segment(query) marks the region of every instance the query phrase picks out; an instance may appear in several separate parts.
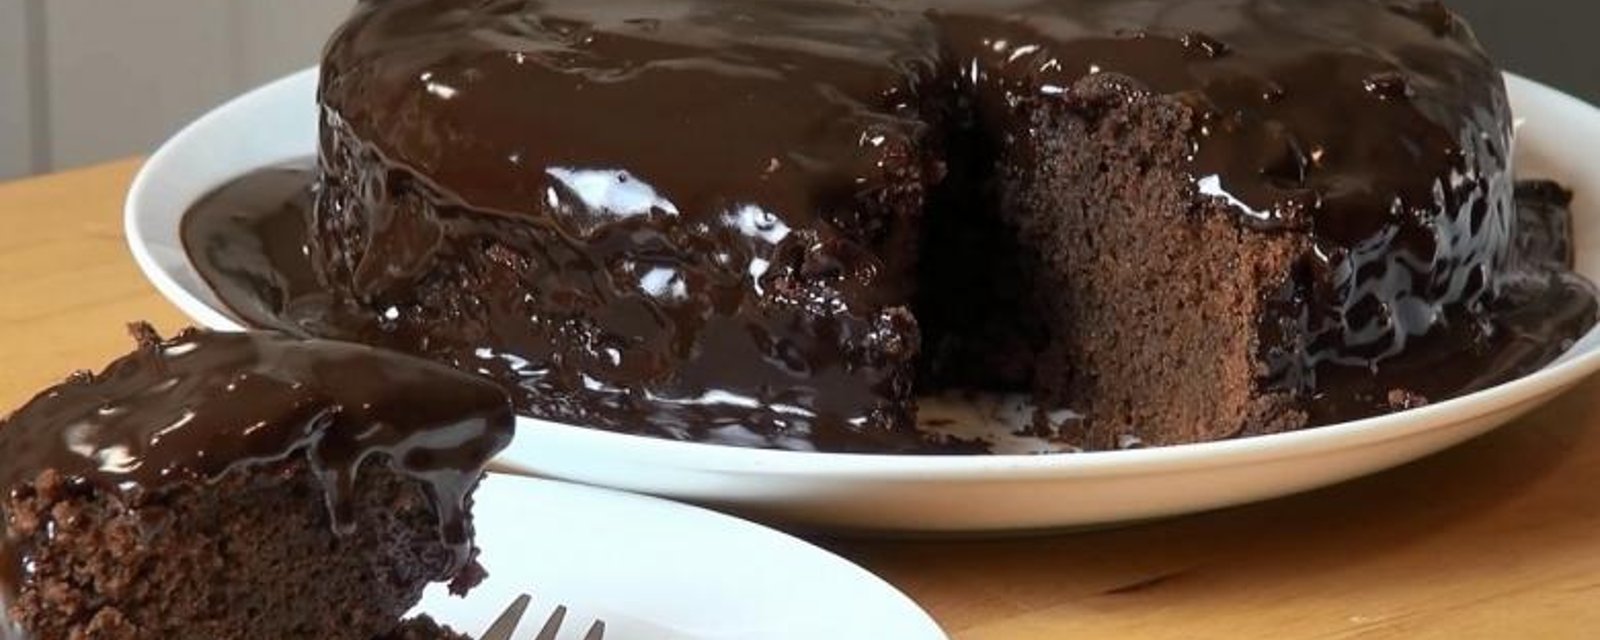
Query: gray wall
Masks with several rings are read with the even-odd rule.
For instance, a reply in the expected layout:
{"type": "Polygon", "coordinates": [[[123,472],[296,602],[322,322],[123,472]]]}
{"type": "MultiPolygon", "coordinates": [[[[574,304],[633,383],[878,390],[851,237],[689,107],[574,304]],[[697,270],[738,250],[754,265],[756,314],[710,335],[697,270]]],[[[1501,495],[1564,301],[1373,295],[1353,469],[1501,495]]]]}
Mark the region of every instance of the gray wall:
{"type": "Polygon", "coordinates": [[[59,170],[147,152],[183,125],[231,96],[290,71],[314,64],[328,33],[348,14],[352,0],[0,0],[0,178],[59,170]]]}
{"type": "Polygon", "coordinates": [[[1445,0],[1446,4],[1466,16],[1489,51],[1507,69],[1560,88],[1600,105],[1600,0],[1445,0]]]}

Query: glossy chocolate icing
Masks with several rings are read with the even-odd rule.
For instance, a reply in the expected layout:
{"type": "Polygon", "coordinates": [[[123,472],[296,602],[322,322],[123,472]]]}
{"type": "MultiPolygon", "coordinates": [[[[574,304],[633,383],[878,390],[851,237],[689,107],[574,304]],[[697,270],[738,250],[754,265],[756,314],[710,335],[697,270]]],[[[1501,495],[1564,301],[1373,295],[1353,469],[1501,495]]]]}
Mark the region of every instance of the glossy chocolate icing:
{"type": "Polygon", "coordinates": [[[333,291],[367,310],[365,326],[341,327],[372,340],[513,380],[526,408],[538,416],[623,429],[647,429],[664,437],[804,449],[824,441],[845,448],[890,449],[920,445],[908,429],[916,339],[910,312],[915,227],[927,174],[917,78],[932,78],[938,47],[931,26],[895,12],[848,3],[782,0],[766,2],[567,2],[547,13],[532,3],[385,2],[364,4],[329,47],[323,80],[322,185],[311,236],[313,263],[333,291]]]}
{"type": "MultiPolygon", "coordinates": [[[[1569,193],[1551,183],[1529,182],[1518,186],[1517,244],[1506,297],[1489,308],[1479,322],[1431,337],[1407,357],[1373,371],[1344,370],[1339,378],[1324,378],[1323,385],[1343,389],[1341,394],[1326,394],[1313,404],[1313,424],[1328,424],[1405,408],[1419,400],[1439,401],[1492,386],[1536,370],[1561,354],[1595,322],[1596,309],[1593,285],[1571,271],[1569,193]]],[[[260,170],[230,183],[190,212],[185,220],[184,241],[199,270],[229,308],[249,325],[298,331],[339,324],[336,318],[349,313],[328,305],[332,297],[321,293],[304,251],[314,173],[308,168],[260,170]],[[284,299],[296,301],[287,307],[278,306],[284,299]]],[[[968,444],[928,442],[905,451],[956,453],[978,451],[968,444]]],[[[837,448],[840,443],[826,441],[809,443],[819,449],[837,448]]],[[[874,441],[853,442],[855,450],[869,450],[874,441]]],[[[648,423],[649,414],[639,415],[640,425],[648,423]]],[[[653,434],[646,425],[635,432],[653,434]]],[[[745,443],[709,440],[723,445],[745,443]]],[[[516,380],[501,378],[508,386],[516,380]]]]}
{"type": "MultiPolygon", "coordinates": [[[[293,459],[305,461],[323,484],[332,524],[339,530],[350,526],[349,500],[360,465],[386,458],[389,469],[423,483],[439,517],[440,535],[455,555],[445,580],[470,562],[472,551],[466,501],[491,457],[511,442],[514,415],[507,397],[497,386],[439,365],[363,346],[320,340],[302,340],[275,333],[232,334],[189,331],[163,342],[147,326],[135,328],[142,342],[137,352],[120,359],[98,374],[82,373],[37,397],[0,424],[0,486],[13,491],[34,481],[45,469],[111,493],[151,492],[186,483],[205,483],[230,473],[293,459]]],[[[28,570],[28,541],[0,539],[0,599],[12,599],[28,570]]]]}
{"type": "MultiPolygon", "coordinates": [[[[1593,323],[1593,298],[1571,277],[1535,296],[1526,285],[1566,269],[1513,257],[1518,225],[1509,165],[1510,117],[1502,80],[1464,25],[1436,3],[1407,1],[1183,0],[654,1],[366,1],[329,47],[323,79],[323,135],[308,247],[283,245],[284,256],[306,251],[316,284],[290,290],[255,277],[229,303],[259,323],[415,352],[507,382],[531,415],[618,430],[724,444],[841,451],[925,450],[909,423],[919,333],[910,308],[918,283],[917,226],[947,170],[942,131],[971,125],[1013,163],[1050,161],[1025,154],[1039,109],[1075,108],[1073,86],[1090,75],[1120,78],[1129,92],[1164,95],[1193,112],[1192,196],[1225,202],[1247,232],[1303,238],[1304,256],[1274,289],[1263,323],[1261,389],[1301,396],[1314,424],[1361,417],[1470,390],[1536,366],[1593,323]],[[1442,362],[1481,364],[1479,374],[1410,379],[1442,362]],[[1513,335],[1538,336],[1539,352],[1506,356],[1513,335]],[[1503,323],[1534,320],[1536,307],[1561,321],[1525,331],[1503,323]]],[[[191,252],[224,262],[245,255],[191,238],[191,252]]],[[[953,190],[1004,189],[986,181],[953,190]]]]}

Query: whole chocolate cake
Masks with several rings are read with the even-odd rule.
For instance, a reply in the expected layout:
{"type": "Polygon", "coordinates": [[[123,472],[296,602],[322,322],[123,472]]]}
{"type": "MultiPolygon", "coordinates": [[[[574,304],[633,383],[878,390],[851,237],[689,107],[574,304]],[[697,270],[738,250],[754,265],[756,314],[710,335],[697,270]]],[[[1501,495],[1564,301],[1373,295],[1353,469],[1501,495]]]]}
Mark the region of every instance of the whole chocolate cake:
{"type": "Polygon", "coordinates": [[[12,640],[211,640],[311,638],[370,640],[393,633],[400,637],[452,637],[428,621],[400,622],[430,582],[449,581],[462,593],[485,575],[476,562],[469,498],[490,458],[511,441],[512,407],[498,386],[433,363],[361,346],[264,334],[186,333],[166,342],[142,326],[139,349],[97,374],[84,373],[42,394],[0,424],[0,636],[12,640]]]}
{"type": "Polygon", "coordinates": [[[1437,2],[1269,0],[366,0],[331,42],[322,72],[320,173],[308,229],[310,263],[334,310],[294,320],[305,331],[397,347],[502,380],[535,417],[674,438],[751,446],[840,451],[926,450],[916,423],[916,393],[954,387],[1030,392],[1042,408],[1071,408],[1086,417],[1058,435],[1085,448],[1186,443],[1287,430],[1417,406],[1500,381],[1546,362],[1594,322],[1594,299],[1559,256],[1514,256],[1520,224],[1510,167],[1511,121],[1504,82],[1465,24],[1437,2]],[[1534,304],[1549,312],[1537,336],[1504,321],[1534,304]]]}

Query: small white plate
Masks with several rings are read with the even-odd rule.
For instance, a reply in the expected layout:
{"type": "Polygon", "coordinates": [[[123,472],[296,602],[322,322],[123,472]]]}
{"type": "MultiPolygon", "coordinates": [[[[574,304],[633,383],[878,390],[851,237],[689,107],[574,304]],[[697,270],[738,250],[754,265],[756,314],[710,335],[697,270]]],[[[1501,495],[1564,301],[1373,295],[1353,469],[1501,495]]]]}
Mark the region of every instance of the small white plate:
{"type": "Polygon", "coordinates": [[[521,593],[536,597],[516,638],[531,638],[557,604],[570,608],[562,638],[579,639],[595,618],[607,622],[606,640],[946,640],[946,636],[918,605],[880,579],[845,560],[802,541],[764,527],[705,510],[653,498],[550,481],[491,474],[478,489],[474,511],[478,545],[490,577],[464,599],[450,596],[442,584],[429,589],[417,609],[466,634],[480,634],[521,593]]]}
{"type": "MultiPolygon", "coordinates": [[[[972,532],[1067,528],[1169,516],[1247,503],[1313,489],[1399,465],[1475,437],[1534,408],[1600,369],[1600,332],[1591,332],[1560,360],[1533,375],[1478,393],[1412,411],[1292,433],[1186,446],[1069,455],[946,457],[842,455],[753,450],[664,441],[526,419],[512,448],[499,459],[505,469],[705,503],[751,515],[817,527],[871,531],[972,532]]],[[[311,156],[316,148],[315,70],[308,70],[257,90],[222,107],[183,130],[154,155],[134,183],[126,210],[126,230],[134,256],[155,287],[204,327],[231,330],[240,328],[194,270],[182,247],[178,229],[184,212],[208,191],[249,170],[311,156]]],[[[1522,119],[1517,160],[1520,176],[1555,178],[1578,190],[1575,208],[1579,271],[1600,282],[1600,134],[1600,110],[1550,88],[1516,77],[1508,79],[1518,117],[1522,119]]],[[[947,406],[945,416],[982,418],[984,408],[947,406]]]]}

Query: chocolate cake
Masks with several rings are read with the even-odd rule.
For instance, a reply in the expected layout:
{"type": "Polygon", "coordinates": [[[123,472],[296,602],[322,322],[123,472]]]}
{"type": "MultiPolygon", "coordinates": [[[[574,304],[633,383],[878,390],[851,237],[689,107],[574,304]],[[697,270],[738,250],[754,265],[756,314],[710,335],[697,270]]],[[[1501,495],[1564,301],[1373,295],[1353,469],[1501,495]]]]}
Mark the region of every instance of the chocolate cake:
{"type": "Polygon", "coordinates": [[[1177,444],[1296,429],[1416,406],[1499,382],[1549,361],[1595,321],[1591,290],[1558,261],[1517,257],[1520,222],[1510,165],[1511,121],[1504,82],[1465,24],[1437,2],[1268,0],[615,0],[367,0],[330,43],[321,75],[322,129],[316,189],[303,233],[314,290],[274,288],[263,306],[289,330],[381,344],[501,380],[527,415],[676,439],[787,449],[878,452],[939,450],[916,426],[916,395],[953,387],[1028,392],[1045,412],[1066,407],[1084,416],[1056,435],[1083,448],[1177,444]],[[1529,318],[1527,303],[1551,312],[1534,350],[1508,318],[1529,318]]]}
{"type": "MultiPolygon", "coordinates": [[[[39,396],[0,424],[0,523],[0,636],[17,639],[198,640],[313,638],[371,640],[396,630],[427,584],[446,580],[460,593],[484,577],[473,547],[470,496],[490,458],[510,442],[513,410],[498,386],[436,364],[356,345],[295,339],[273,334],[217,334],[191,331],[165,342],[141,326],[139,349],[97,374],[83,373],[39,396]]],[[[427,623],[407,625],[416,638],[427,623]]]]}

